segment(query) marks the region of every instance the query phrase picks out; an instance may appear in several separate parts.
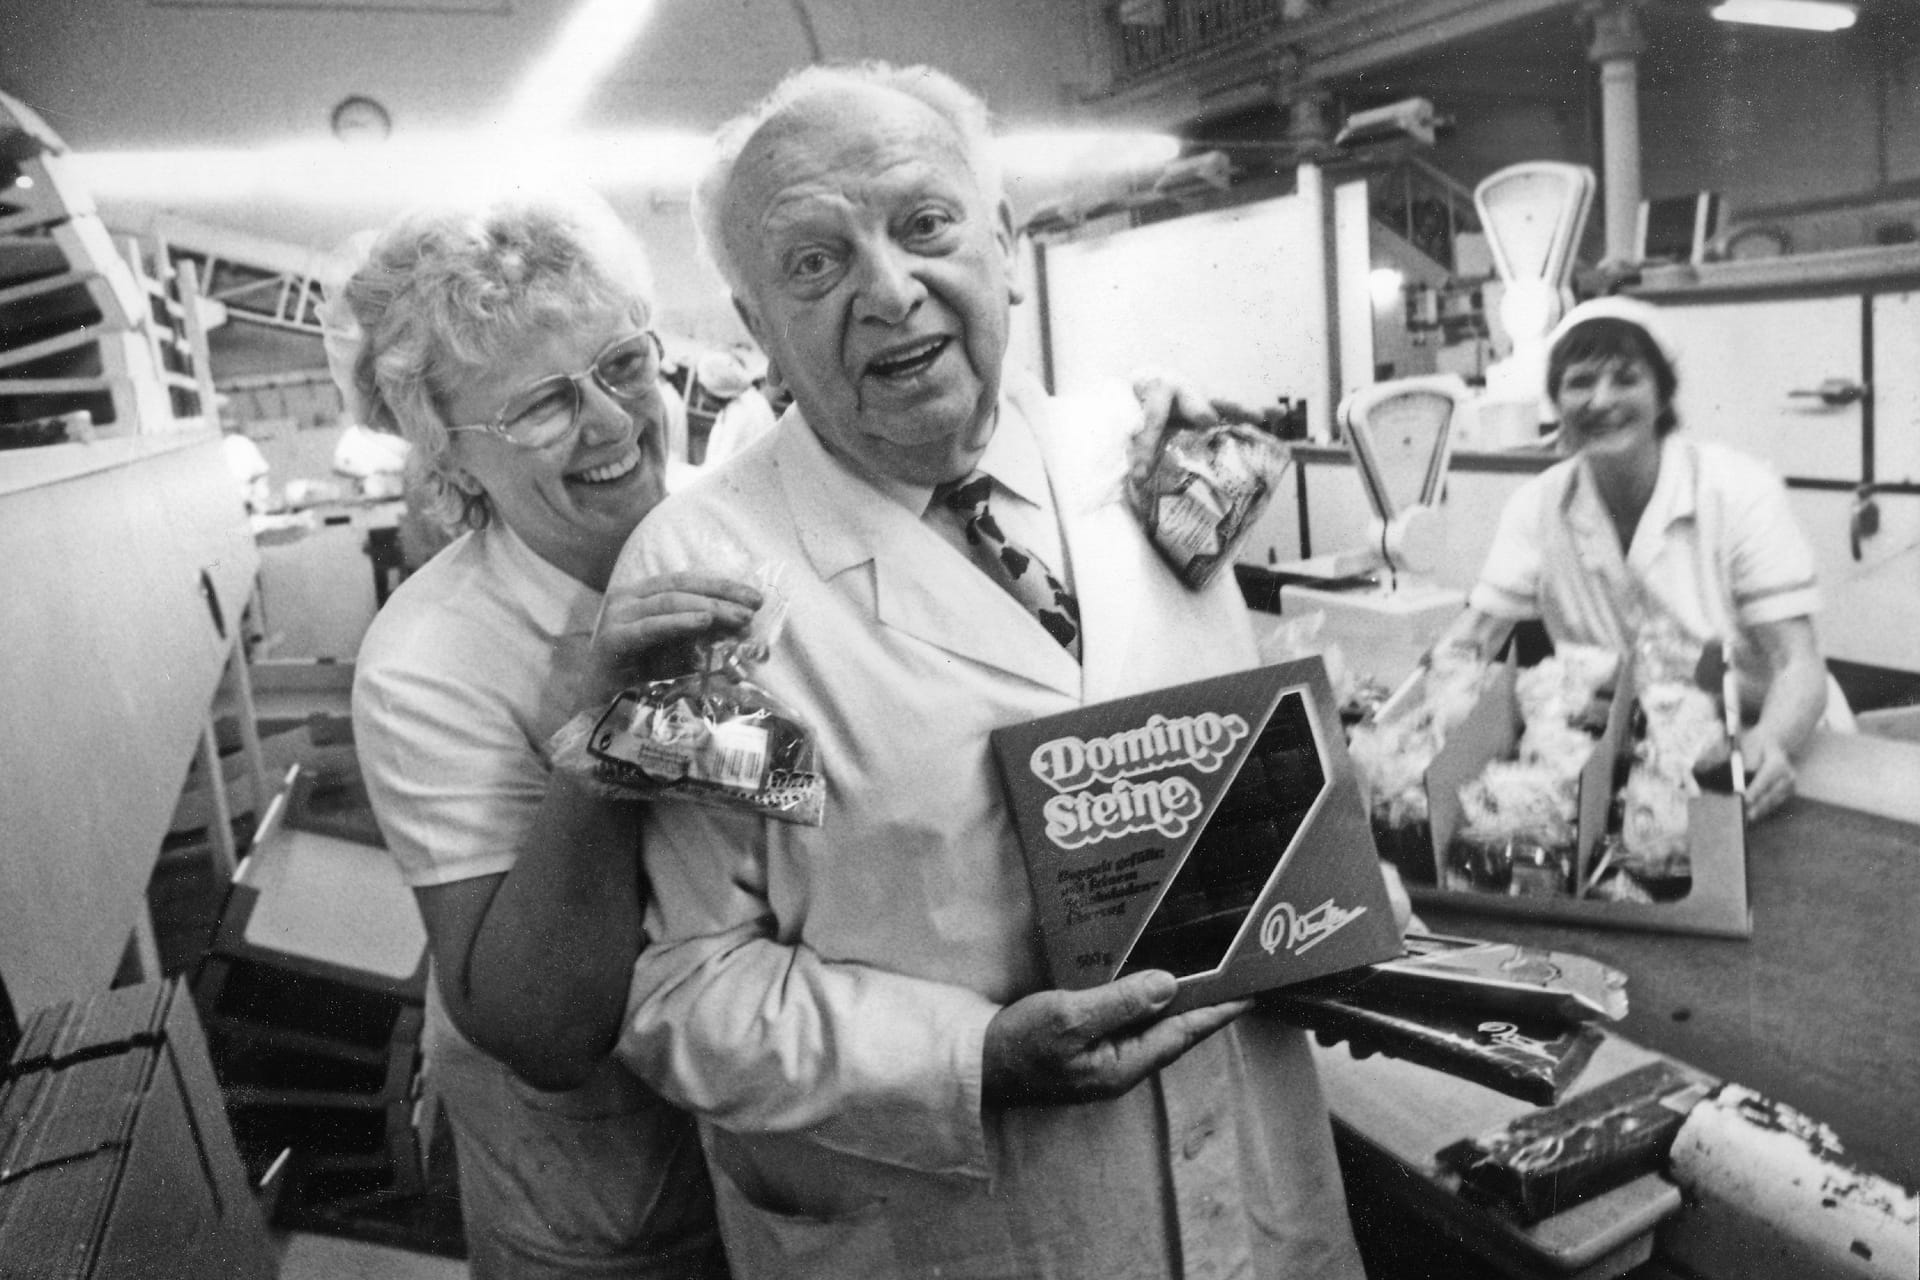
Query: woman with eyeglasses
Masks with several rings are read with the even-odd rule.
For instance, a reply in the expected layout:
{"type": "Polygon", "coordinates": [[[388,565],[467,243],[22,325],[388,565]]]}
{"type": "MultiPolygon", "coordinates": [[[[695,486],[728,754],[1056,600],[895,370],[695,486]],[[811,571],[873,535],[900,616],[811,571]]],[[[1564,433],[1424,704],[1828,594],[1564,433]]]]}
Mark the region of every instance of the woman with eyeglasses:
{"type": "Polygon", "coordinates": [[[669,648],[744,625],[759,602],[753,589],[710,574],[674,574],[613,598],[603,594],[622,543],[664,494],[666,417],[649,277],[639,246],[602,207],[574,202],[501,203],[476,211],[412,215],[381,236],[339,297],[361,333],[346,390],[368,424],[409,439],[414,480],[465,533],[404,582],[372,623],[358,656],[352,710],[362,772],[385,838],[418,902],[433,953],[425,1048],[428,1076],[454,1127],[471,1269],[474,1277],[724,1277],[706,1170],[692,1124],[606,1057],[619,1028],[633,959],[641,947],[637,804],[605,801],[550,766],[548,739],[574,712],[604,703],[669,648]]]}

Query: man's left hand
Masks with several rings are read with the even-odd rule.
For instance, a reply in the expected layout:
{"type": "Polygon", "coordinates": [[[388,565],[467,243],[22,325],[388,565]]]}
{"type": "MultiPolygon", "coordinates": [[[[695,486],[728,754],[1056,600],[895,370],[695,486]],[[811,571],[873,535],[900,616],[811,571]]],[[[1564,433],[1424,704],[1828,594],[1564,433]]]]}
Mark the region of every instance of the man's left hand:
{"type": "Polygon", "coordinates": [[[1163,1011],[1177,995],[1177,982],[1171,973],[1150,969],[1087,990],[1052,990],[1029,995],[1001,1009],[988,1025],[983,1046],[983,1096],[991,1105],[1010,1106],[1073,1104],[1117,1098],[1250,1008],[1249,1001],[1232,1001],[1167,1017],[1163,1011]]]}
{"type": "Polygon", "coordinates": [[[1224,419],[1257,422],[1261,416],[1229,400],[1207,397],[1193,384],[1163,370],[1150,369],[1137,372],[1132,380],[1132,388],[1142,410],[1141,439],[1157,440],[1170,421],[1176,418],[1190,425],[1204,427],[1216,425],[1224,419]]]}

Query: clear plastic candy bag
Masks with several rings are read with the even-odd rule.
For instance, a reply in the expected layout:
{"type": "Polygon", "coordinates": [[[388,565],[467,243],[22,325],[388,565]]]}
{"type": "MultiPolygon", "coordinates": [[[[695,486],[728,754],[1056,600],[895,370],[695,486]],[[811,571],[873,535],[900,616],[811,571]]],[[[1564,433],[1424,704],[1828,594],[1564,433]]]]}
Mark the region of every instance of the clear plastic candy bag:
{"type": "Polygon", "coordinates": [[[814,734],[795,713],[752,680],[751,673],[776,646],[787,612],[777,569],[765,566],[747,575],[762,592],[763,602],[746,633],[697,645],[695,671],[623,690],[608,707],[583,713],[555,738],[555,761],[619,794],[647,800],[682,800],[807,825],[820,825],[824,819],[825,780],[819,766],[814,734]]]}
{"type": "Polygon", "coordinates": [[[1289,447],[1257,425],[1240,421],[1199,428],[1173,416],[1149,452],[1137,440],[1125,485],[1129,501],[1157,550],[1189,588],[1203,588],[1233,556],[1265,506],[1291,459],[1289,447]]]}

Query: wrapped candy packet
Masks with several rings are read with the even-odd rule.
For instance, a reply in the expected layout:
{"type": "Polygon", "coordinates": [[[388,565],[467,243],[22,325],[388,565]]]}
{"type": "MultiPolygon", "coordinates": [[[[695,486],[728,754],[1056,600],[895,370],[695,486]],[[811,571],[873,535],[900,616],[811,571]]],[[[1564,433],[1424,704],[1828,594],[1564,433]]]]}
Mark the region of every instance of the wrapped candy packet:
{"type": "Polygon", "coordinates": [[[1618,655],[1609,648],[1564,642],[1534,666],[1521,669],[1516,679],[1515,692],[1523,721],[1530,727],[1552,724],[1585,728],[1597,732],[1607,719],[1606,702],[1611,696],[1619,664],[1618,655]]]}
{"type": "Polygon", "coordinates": [[[1613,864],[1622,872],[1649,884],[1678,884],[1692,877],[1689,801],[1701,792],[1700,775],[1726,762],[1733,747],[1719,700],[1689,681],[1669,680],[1646,685],[1639,694],[1640,732],[1628,777],[1618,796],[1619,845],[1613,864]]]}
{"type": "Polygon", "coordinates": [[[1489,668],[1474,646],[1444,645],[1431,652],[1419,686],[1420,700],[1390,716],[1382,712],[1354,727],[1349,734],[1349,750],[1382,857],[1395,865],[1411,884],[1432,885],[1435,879],[1426,772],[1448,737],[1471,713],[1485,686],[1489,668]]]}
{"type": "Polygon", "coordinates": [[[1511,896],[1562,897],[1571,895],[1577,821],[1575,779],[1545,764],[1522,761],[1495,761],[1459,791],[1464,822],[1444,854],[1443,886],[1456,890],[1506,893],[1511,896]]]}
{"type": "Polygon", "coordinates": [[[1576,896],[1580,780],[1607,720],[1620,663],[1612,651],[1592,646],[1563,645],[1553,654],[1517,674],[1514,694],[1523,725],[1515,759],[1490,761],[1481,774],[1459,790],[1463,823],[1442,855],[1444,888],[1520,897],[1553,898],[1576,896]]]}
{"type": "Polygon", "coordinates": [[[1363,990],[1468,1005],[1481,1010],[1525,1017],[1555,1017],[1570,1021],[1597,1018],[1617,1020],[1627,1015],[1626,974],[1584,955],[1504,942],[1410,931],[1404,936],[1405,956],[1367,966],[1359,983],[1363,990]]]}
{"type": "Polygon", "coordinates": [[[1468,1008],[1448,1007],[1406,1000],[1372,1002],[1363,994],[1311,994],[1288,992],[1261,997],[1257,1005],[1313,1032],[1322,1043],[1348,1042],[1356,1057],[1377,1052],[1449,1074],[1522,1100],[1545,1106],[1556,1101],[1591,1059],[1606,1034],[1591,1022],[1568,1023],[1552,1018],[1511,1019],[1468,1008]]]}
{"type": "Polygon", "coordinates": [[[1641,1175],[1660,1170],[1677,1133],[1692,1110],[1716,1085],[1709,1077],[1662,1058],[1636,1068],[1554,1106],[1524,1115],[1502,1128],[1445,1147],[1435,1155],[1438,1163],[1460,1175],[1464,1189],[1512,1207],[1525,1222],[1536,1222],[1641,1175]]]}
{"type": "Polygon", "coordinates": [[[764,600],[746,634],[698,645],[695,671],[623,690],[606,709],[585,712],[554,737],[555,763],[597,781],[607,792],[650,800],[685,800],[806,825],[820,825],[824,818],[825,781],[818,762],[814,735],[795,713],[753,681],[749,672],[771,652],[785,623],[785,604],[772,569],[753,573],[764,600]]]}
{"type": "Polygon", "coordinates": [[[1253,423],[1229,422],[1210,427],[1192,426],[1177,416],[1171,417],[1150,452],[1137,448],[1126,481],[1128,498],[1154,546],[1187,586],[1197,589],[1210,582],[1222,566],[1231,562],[1237,549],[1264,508],[1292,457],[1287,446],[1253,423]]]}
{"type": "Polygon", "coordinates": [[[725,808],[737,808],[804,825],[820,825],[824,810],[824,779],[817,766],[812,734],[788,709],[725,663],[701,672],[622,692],[595,724],[587,747],[600,779],[639,790],[651,799],[685,799],[725,808]]]}
{"type": "Polygon", "coordinates": [[[1404,935],[1405,955],[1367,965],[1311,987],[1264,997],[1261,1005],[1312,1031],[1325,1042],[1349,1041],[1355,1054],[1382,1053],[1464,1078],[1514,1097],[1542,1104],[1554,1102],[1585,1065],[1603,1037],[1595,1020],[1619,1020],[1627,1013],[1626,975],[1584,955],[1468,938],[1412,932],[1404,935]]]}

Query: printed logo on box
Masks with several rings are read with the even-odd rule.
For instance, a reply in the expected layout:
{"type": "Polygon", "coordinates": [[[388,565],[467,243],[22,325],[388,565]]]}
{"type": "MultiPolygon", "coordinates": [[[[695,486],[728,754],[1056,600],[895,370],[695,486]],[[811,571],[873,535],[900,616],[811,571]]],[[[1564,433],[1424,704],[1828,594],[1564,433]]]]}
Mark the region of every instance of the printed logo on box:
{"type": "Polygon", "coordinates": [[[1155,713],[1141,726],[1091,740],[1069,735],[1041,743],[1030,756],[1030,772],[1058,792],[1043,804],[1046,837],[1060,849],[1071,849],[1154,829],[1173,840],[1185,835],[1204,808],[1204,798],[1194,781],[1178,773],[1140,785],[1127,780],[1142,775],[1186,766],[1211,775],[1251,731],[1243,716],[1207,713],[1170,719],[1155,713]],[[1104,791],[1087,790],[1095,781],[1112,784],[1104,791]]]}
{"type": "Polygon", "coordinates": [[[1272,908],[1263,921],[1259,937],[1261,948],[1270,955],[1283,946],[1294,956],[1303,955],[1366,912],[1366,907],[1342,908],[1330,898],[1308,912],[1298,912],[1292,903],[1283,901],[1272,908]]]}

